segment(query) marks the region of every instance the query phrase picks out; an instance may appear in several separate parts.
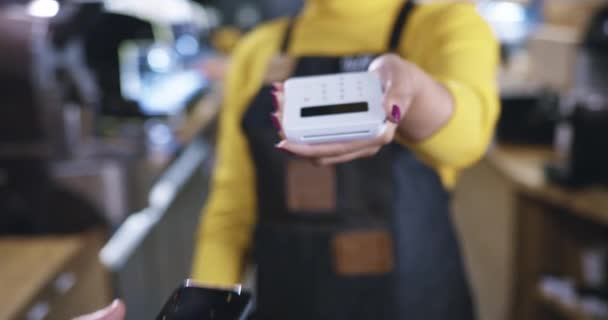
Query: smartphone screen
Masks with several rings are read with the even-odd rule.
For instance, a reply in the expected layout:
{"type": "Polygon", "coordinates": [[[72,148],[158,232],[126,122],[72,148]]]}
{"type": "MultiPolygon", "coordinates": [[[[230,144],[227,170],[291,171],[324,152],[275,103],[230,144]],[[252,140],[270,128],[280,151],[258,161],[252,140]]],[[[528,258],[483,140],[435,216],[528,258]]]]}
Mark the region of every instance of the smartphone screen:
{"type": "Polygon", "coordinates": [[[187,281],[184,285],[176,290],[169,298],[156,320],[235,320],[244,319],[250,303],[251,298],[249,294],[240,291],[240,287],[233,289],[223,289],[211,288],[193,284],[187,281]]]}

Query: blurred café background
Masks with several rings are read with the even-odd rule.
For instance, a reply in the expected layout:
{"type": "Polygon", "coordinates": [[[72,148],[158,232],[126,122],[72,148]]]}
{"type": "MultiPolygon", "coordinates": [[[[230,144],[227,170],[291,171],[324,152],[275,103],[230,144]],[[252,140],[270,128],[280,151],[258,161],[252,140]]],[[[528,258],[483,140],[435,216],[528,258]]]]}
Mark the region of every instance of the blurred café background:
{"type": "MultiPolygon", "coordinates": [[[[302,1],[294,0],[0,0],[0,320],[67,319],[105,305],[114,297],[124,298],[128,308],[128,319],[152,319],[172,290],[189,275],[196,230],[213,169],[216,120],[221,101],[223,76],[233,46],[246,31],[271,18],[297,14],[302,1]]],[[[503,45],[500,77],[502,112],[495,139],[485,158],[463,175],[453,195],[454,217],[462,241],[481,320],[608,319],[608,77],[608,0],[478,0],[479,12],[488,20],[503,45]]]]}

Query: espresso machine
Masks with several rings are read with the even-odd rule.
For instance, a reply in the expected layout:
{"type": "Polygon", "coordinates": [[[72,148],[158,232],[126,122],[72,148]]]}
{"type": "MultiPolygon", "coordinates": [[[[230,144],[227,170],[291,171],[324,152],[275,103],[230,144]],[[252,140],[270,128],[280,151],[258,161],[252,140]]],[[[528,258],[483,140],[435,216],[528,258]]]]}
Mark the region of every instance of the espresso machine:
{"type": "MultiPolygon", "coordinates": [[[[147,205],[149,187],[163,169],[162,165],[150,164],[147,154],[150,143],[150,128],[154,129],[153,136],[167,140],[167,117],[178,113],[207,87],[204,77],[198,77],[185,67],[204,51],[200,39],[205,21],[196,9],[182,6],[182,15],[169,21],[141,11],[141,2],[133,1],[28,0],[0,3],[0,98],[3,106],[0,110],[0,234],[36,234],[77,232],[93,227],[115,228],[131,213],[147,205]],[[172,95],[165,85],[178,78],[191,84],[188,88],[172,95]],[[169,67],[162,70],[149,70],[152,53],[169,67]],[[151,92],[163,92],[151,101],[164,101],[149,107],[144,99],[151,92]],[[124,86],[134,82],[142,84],[139,91],[127,90],[124,86]],[[179,41],[189,51],[178,50],[179,41]]],[[[188,1],[176,1],[188,6],[188,1]]]]}
{"type": "Polygon", "coordinates": [[[560,159],[547,167],[548,177],[554,182],[571,187],[582,187],[597,184],[608,185],[608,96],[607,92],[608,86],[608,5],[595,14],[590,23],[578,53],[573,91],[560,105],[561,120],[557,126],[554,144],[560,159]]]}
{"type": "Polygon", "coordinates": [[[75,113],[70,111],[70,103],[77,94],[83,103],[92,103],[95,97],[95,91],[86,91],[90,78],[87,74],[72,73],[82,61],[74,59],[69,67],[62,66],[63,55],[78,49],[54,42],[71,36],[62,30],[63,23],[57,19],[58,24],[54,26],[49,19],[42,19],[28,13],[28,6],[18,3],[9,3],[0,7],[0,66],[0,93],[3,107],[0,112],[0,234],[61,233],[78,231],[94,225],[103,225],[103,219],[99,209],[92,202],[59,183],[53,178],[52,165],[54,161],[69,157],[68,124],[75,113]],[[58,81],[58,77],[76,77],[72,80],[58,81]]]}

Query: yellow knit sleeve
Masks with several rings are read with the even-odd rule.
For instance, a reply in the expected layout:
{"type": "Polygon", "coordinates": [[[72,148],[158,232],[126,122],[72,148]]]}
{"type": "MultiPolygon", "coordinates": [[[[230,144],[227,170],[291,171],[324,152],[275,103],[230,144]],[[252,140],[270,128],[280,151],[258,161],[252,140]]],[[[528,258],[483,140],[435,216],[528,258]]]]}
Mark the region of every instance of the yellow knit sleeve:
{"type": "MultiPolygon", "coordinates": [[[[454,171],[471,165],[483,156],[491,140],[499,111],[499,102],[496,76],[499,59],[499,47],[491,29],[477,12],[474,5],[465,3],[445,5],[441,11],[432,14],[415,28],[417,32],[424,32],[425,36],[419,47],[411,50],[422,68],[451,92],[455,107],[453,115],[446,125],[429,138],[411,147],[436,168],[440,170],[454,171]]],[[[451,185],[454,181],[443,181],[451,185]]],[[[454,180],[453,176],[446,180],[454,180]]]]}
{"type": "Polygon", "coordinates": [[[241,127],[242,118],[248,103],[259,90],[267,62],[279,46],[282,31],[286,25],[285,19],[268,23],[257,28],[239,41],[230,60],[224,91],[224,99],[220,119],[216,160],[209,198],[203,211],[196,242],[192,274],[192,278],[203,283],[222,286],[235,284],[241,281],[248,253],[251,247],[253,230],[256,220],[255,174],[248,143],[241,127]]]}
{"type": "Polygon", "coordinates": [[[216,160],[209,198],[203,212],[197,240],[192,277],[197,280],[208,284],[221,285],[231,285],[239,282],[244,262],[244,258],[249,246],[255,214],[254,180],[252,165],[247,144],[239,125],[240,114],[236,111],[238,102],[234,97],[240,86],[237,73],[241,63],[238,48],[229,68],[225,89],[225,97],[220,119],[216,160]]]}

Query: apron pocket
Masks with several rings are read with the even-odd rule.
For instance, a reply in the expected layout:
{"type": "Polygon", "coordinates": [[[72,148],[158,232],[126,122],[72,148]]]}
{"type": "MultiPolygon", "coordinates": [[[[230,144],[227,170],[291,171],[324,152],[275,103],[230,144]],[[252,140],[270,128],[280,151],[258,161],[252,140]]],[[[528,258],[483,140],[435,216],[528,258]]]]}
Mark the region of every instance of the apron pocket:
{"type": "Polygon", "coordinates": [[[332,238],[331,243],[334,262],[334,270],[337,275],[344,276],[361,276],[378,275],[390,273],[394,268],[395,261],[393,251],[393,244],[391,235],[387,230],[352,230],[338,233],[332,238]]]}

